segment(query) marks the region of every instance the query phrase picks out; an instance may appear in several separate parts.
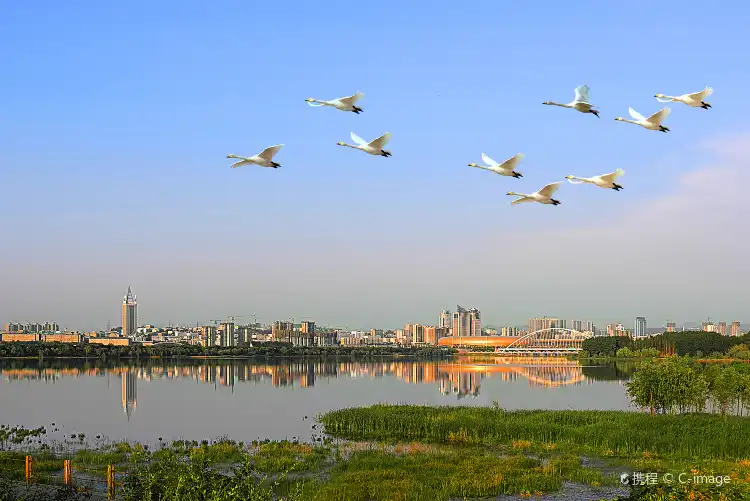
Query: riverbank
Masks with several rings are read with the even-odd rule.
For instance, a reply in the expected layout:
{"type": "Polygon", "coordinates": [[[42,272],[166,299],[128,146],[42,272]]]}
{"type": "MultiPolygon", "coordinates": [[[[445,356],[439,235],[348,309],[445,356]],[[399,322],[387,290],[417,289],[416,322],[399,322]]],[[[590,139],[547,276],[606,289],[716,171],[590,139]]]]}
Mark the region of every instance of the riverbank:
{"type": "Polygon", "coordinates": [[[305,347],[276,342],[256,343],[252,346],[232,347],[206,347],[198,345],[180,344],[163,344],[145,345],[137,343],[125,346],[91,344],[87,343],[3,342],[0,346],[0,359],[92,359],[107,360],[116,359],[125,360],[170,359],[253,359],[286,358],[327,359],[346,358],[355,359],[410,358],[419,360],[444,359],[456,353],[456,349],[430,346],[421,347],[381,346],[341,346],[305,347]]]}
{"type": "Polygon", "coordinates": [[[160,492],[175,493],[161,500],[192,499],[201,488],[207,501],[259,500],[360,501],[406,499],[420,501],[450,501],[464,499],[515,499],[519,496],[550,500],[563,493],[568,500],[625,499],[632,488],[620,484],[622,472],[654,472],[662,479],[665,475],[730,479],[719,486],[707,483],[634,487],[643,491],[637,499],[664,501],[671,491],[688,500],[691,491],[696,499],[742,499],[750,495],[750,418],[704,414],[650,416],[644,413],[604,411],[507,411],[495,408],[378,405],[330,412],[319,417],[320,423],[311,423],[312,443],[262,441],[242,444],[228,439],[164,442],[152,447],[136,443],[105,443],[75,436],[69,444],[38,444],[44,433],[5,429],[4,445],[14,450],[0,453],[0,471],[6,479],[23,480],[26,454],[33,455],[35,483],[60,482],[64,459],[70,459],[74,473],[73,484],[106,491],[106,473],[110,464],[117,473],[116,488],[120,500],[129,501],[160,492]],[[237,497],[219,497],[234,489],[237,497]]]}

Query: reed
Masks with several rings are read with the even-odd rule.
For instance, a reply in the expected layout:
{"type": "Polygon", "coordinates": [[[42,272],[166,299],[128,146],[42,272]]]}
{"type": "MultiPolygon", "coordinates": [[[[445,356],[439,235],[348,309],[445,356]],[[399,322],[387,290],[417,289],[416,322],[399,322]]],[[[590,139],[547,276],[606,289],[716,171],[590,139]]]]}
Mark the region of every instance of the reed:
{"type": "Polygon", "coordinates": [[[327,482],[305,486],[305,498],[314,501],[379,501],[407,499],[411,501],[446,501],[450,499],[493,499],[502,494],[535,493],[539,495],[560,489],[564,481],[575,481],[592,485],[600,485],[605,481],[599,471],[583,467],[579,458],[562,458],[548,462],[519,455],[500,457],[477,448],[463,449],[445,449],[436,451],[396,454],[380,450],[358,451],[333,469],[327,482]]]}
{"type": "Polygon", "coordinates": [[[643,413],[611,411],[547,411],[543,410],[505,411],[499,409],[472,407],[435,407],[408,405],[375,405],[368,407],[343,409],[330,412],[319,417],[327,434],[334,437],[355,440],[406,441],[420,440],[433,443],[509,445],[526,440],[538,446],[553,444],[584,453],[611,452],[603,455],[631,456],[649,452],[685,458],[743,459],[750,450],[750,419],[736,416],[724,417],[706,414],[662,415],[649,416],[643,413]]]}

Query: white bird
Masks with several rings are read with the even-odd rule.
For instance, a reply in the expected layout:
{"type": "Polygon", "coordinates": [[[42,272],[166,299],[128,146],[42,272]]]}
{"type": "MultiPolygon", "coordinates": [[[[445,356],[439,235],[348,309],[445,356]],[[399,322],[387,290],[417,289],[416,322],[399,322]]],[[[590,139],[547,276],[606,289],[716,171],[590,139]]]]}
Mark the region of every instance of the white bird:
{"type": "Polygon", "coordinates": [[[608,188],[616,190],[614,191],[619,191],[624,188],[615,182],[616,179],[625,174],[624,169],[617,169],[615,172],[598,176],[590,177],[587,178],[574,176],[570,175],[565,177],[572,184],[577,184],[590,183],[602,188],[608,188]]]}
{"type": "Polygon", "coordinates": [[[599,118],[599,111],[592,108],[596,105],[589,103],[589,95],[588,97],[589,88],[586,84],[575,88],[575,98],[571,103],[564,104],[548,101],[543,102],[544,105],[553,105],[576,110],[583,113],[591,113],[599,118]]]}
{"type": "Polygon", "coordinates": [[[252,164],[258,165],[264,167],[270,167],[277,168],[281,166],[281,165],[273,161],[273,158],[278,152],[282,148],[283,144],[272,146],[265,149],[260,153],[251,157],[244,157],[230,154],[225,158],[235,158],[241,160],[231,165],[231,168],[235,168],[252,164]]]}
{"type": "Polygon", "coordinates": [[[656,94],[655,96],[659,102],[665,103],[672,102],[680,102],[692,107],[700,107],[704,109],[712,108],[711,104],[705,101],[703,101],[713,93],[713,89],[707,86],[702,91],[689,94],[685,94],[680,96],[669,96],[662,94],[656,94]]]}
{"type": "Polygon", "coordinates": [[[513,192],[508,192],[507,195],[522,197],[510,203],[511,205],[515,205],[528,202],[536,202],[544,204],[559,205],[561,202],[550,197],[559,189],[562,182],[555,182],[547,185],[535,193],[529,194],[524,194],[513,192]]]}
{"type": "Polygon", "coordinates": [[[524,156],[521,152],[500,164],[499,164],[484,153],[481,153],[482,159],[488,166],[479,165],[475,163],[468,164],[468,166],[487,170],[505,176],[511,176],[515,178],[523,177],[521,173],[515,172],[515,167],[522,158],[523,160],[524,156]]]}
{"type": "Polygon", "coordinates": [[[355,95],[325,101],[312,98],[307,98],[306,101],[309,105],[314,107],[327,106],[333,107],[339,110],[344,111],[353,112],[357,114],[361,113],[363,110],[356,106],[356,102],[365,96],[363,92],[358,91],[355,95]]]}
{"type": "Polygon", "coordinates": [[[339,145],[361,150],[372,155],[377,155],[387,157],[392,156],[390,152],[383,149],[383,148],[388,142],[392,136],[390,132],[386,133],[374,140],[368,143],[354,133],[354,132],[350,132],[351,139],[358,145],[352,145],[342,142],[336,143],[339,145]]]}
{"type": "Polygon", "coordinates": [[[629,111],[634,120],[630,120],[620,117],[615,118],[615,120],[635,124],[650,130],[666,132],[670,132],[670,129],[660,124],[667,118],[671,111],[671,108],[666,107],[647,118],[646,118],[631,107],[630,106],[629,111]]]}

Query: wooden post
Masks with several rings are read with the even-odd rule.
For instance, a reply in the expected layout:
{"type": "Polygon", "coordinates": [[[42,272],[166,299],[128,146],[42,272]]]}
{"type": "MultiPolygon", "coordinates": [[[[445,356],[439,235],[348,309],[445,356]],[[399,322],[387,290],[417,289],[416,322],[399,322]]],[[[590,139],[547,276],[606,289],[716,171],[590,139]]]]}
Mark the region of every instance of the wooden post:
{"type": "Polygon", "coordinates": [[[653,398],[653,394],[654,393],[650,392],[650,415],[653,416],[654,414],[653,398]]]}
{"type": "Polygon", "coordinates": [[[64,484],[67,485],[71,485],[72,483],[72,474],[71,461],[67,459],[65,460],[64,461],[64,484]]]}
{"type": "Polygon", "coordinates": [[[32,476],[32,456],[27,455],[25,458],[25,476],[27,484],[30,483],[32,476]]]}
{"type": "Polygon", "coordinates": [[[107,472],[107,487],[108,499],[110,500],[114,499],[115,487],[115,471],[113,465],[108,465],[107,472]]]}

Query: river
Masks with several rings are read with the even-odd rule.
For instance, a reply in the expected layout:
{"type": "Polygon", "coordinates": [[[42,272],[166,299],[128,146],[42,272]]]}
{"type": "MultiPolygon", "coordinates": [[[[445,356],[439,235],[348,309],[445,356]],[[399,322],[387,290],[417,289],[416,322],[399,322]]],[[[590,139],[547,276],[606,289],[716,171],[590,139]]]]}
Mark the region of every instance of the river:
{"type": "Polygon", "coordinates": [[[310,440],[314,415],[333,409],[382,403],[491,406],[495,402],[505,409],[583,409],[632,410],[623,385],[633,371],[628,364],[589,366],[563,359],[476,357],[459,356],[449,361],[320,362],[289,360],[273,362],[184,360],[177,362],[154,361],[144,364],[85,362],[81,360],[0,360],[0,424],[21,425],[30,428],[41,426],[60,430],[47,437],[57,439],[83,432],[90,438],[98,434],[113,440],[134,440],[153,443],[160,437],[166,440],[182,438],[201,440],[226,436],[239,441],[294,438],[310,440]]]}

